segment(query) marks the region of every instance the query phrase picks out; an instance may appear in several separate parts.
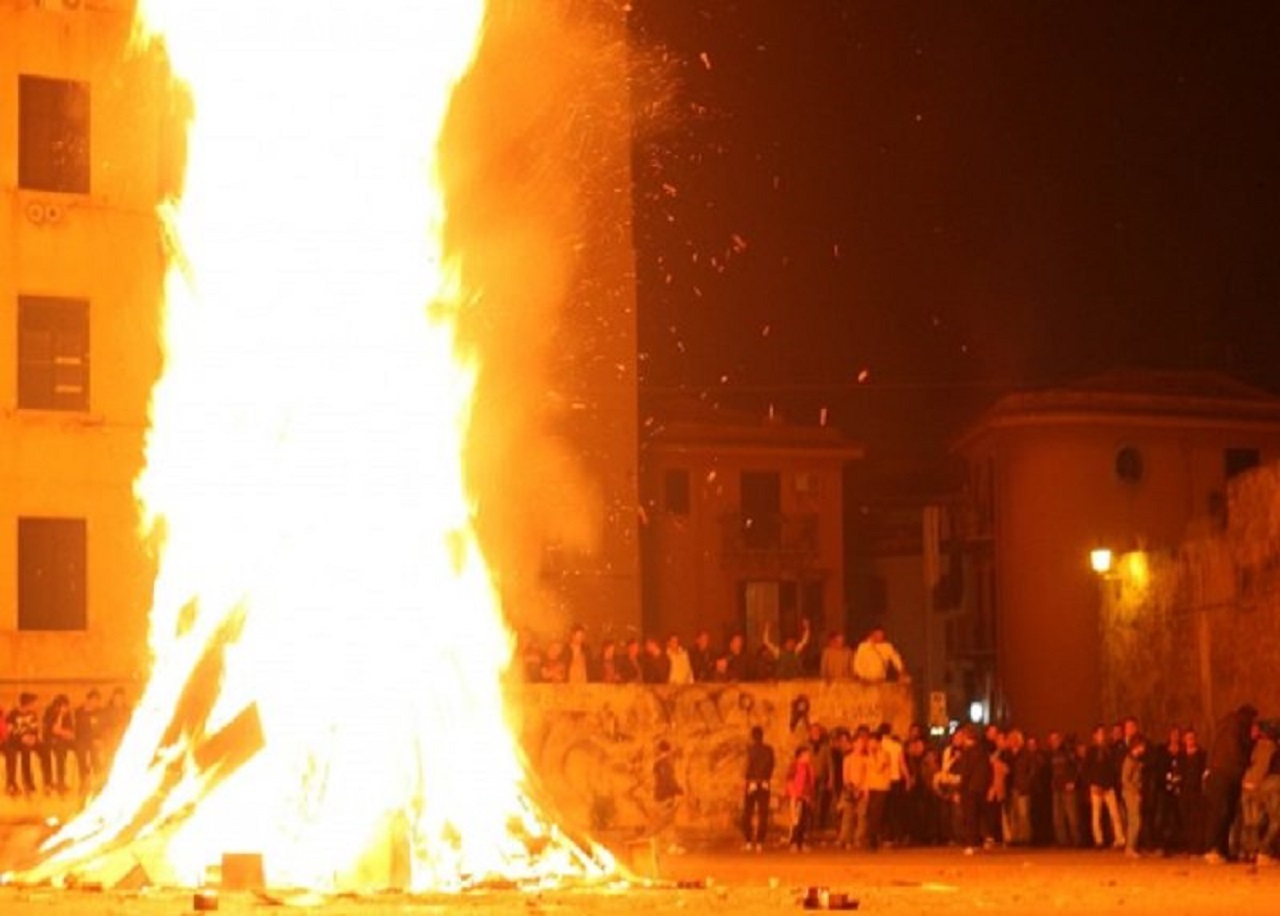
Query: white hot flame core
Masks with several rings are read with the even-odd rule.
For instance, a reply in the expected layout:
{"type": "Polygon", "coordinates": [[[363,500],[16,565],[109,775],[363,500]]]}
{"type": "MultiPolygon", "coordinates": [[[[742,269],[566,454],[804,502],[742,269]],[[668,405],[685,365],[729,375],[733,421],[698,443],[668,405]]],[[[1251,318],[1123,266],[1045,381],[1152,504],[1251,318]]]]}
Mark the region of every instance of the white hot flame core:
{"type": "Polygon", "coordinates": [[[146,465],[136,491],[163,541],[152,613],[153,674],[103,793],[55,841],[47,868],[83,866],[119,842],[163,838],[164,858],[179,881],[193,882],[227,850],[261,850],[272,882],[325,888],[376,882],[366,863],[399,836],[414,888],[457,887],[471,880],[606,872],[608,857],[576,847],[546,824],[524,792],[524,765],[503,713],[500,676],[512,649],[488,571],[474,538],[462,466],[474,374],[457,355],[451,316],[462,304],[441,247],[445,211],[434,155],[452,91],[475,54],[484,18],[484,0],[372,0],[366,4],[286,0],[143,0],[139,14],[144,32],[163,41],[194,102],[184,194],[167,215],[180,253],[166,283],[165,370],[153,393],[146,465]],[[259,715],[264,748],[225,779],[193,764],[202,743],[250,707],[259,715]],[[206,717],[176,736],[167,732],[196,670],[233,615],[243,615],[206,717]]]}

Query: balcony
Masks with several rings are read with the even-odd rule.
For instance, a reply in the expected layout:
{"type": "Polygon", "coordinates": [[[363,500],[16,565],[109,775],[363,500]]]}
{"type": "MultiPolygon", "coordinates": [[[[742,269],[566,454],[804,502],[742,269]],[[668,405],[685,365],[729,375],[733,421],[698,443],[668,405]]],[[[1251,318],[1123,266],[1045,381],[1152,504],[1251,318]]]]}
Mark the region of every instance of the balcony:
{"type": "Polygon", "coordinates": [[[819,558],[819,516],[815,514],[751,514],[732,512],[721,515],[722,535],[722,565],[727,568],[760,570],[780,570],[809,567],[819,558]]]}

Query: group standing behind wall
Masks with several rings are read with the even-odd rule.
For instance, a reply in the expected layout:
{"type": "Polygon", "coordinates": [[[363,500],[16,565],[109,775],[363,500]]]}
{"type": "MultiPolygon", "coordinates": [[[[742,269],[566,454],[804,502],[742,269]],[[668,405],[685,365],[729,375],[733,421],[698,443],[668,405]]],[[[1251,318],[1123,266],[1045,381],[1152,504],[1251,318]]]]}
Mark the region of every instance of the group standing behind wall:
{"type": "Polygon", "coordinates": [[[722,648],[713,648],[708,631],[700,631],[688,648],[675,633],[662,640],[654,636],[634,636],[620,642],[606,638],[595,653],[589,646],[584,627],[574,626],[566,640],[553,640],[542,645],[528,633],[522,636],[517,651],[520,677],[527,683],[630,683],[663,684],[761,682],[819,677],[827,681],[856,680],[872,683],[910,680],[905,664],[880,627],[873,628],[854,650],[847,646],[843,632],[829,633],[820,652],[814,647],[808,621],[801,621],[799,633],[783,637],[779,645],[766,625],[758,645],[750,647],[742,633],[731,633],[722,648]]]}

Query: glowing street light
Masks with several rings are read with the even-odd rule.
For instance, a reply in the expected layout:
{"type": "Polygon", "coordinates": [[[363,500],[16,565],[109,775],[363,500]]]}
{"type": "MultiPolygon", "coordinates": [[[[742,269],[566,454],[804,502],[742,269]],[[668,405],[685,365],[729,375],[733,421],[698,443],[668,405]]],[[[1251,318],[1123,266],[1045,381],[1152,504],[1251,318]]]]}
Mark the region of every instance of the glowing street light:
{"type": "Polygon", "coordinates": [[[1100,575],[1105,575],[1111,571],[1113,563],[1113,555],[1111,550],[1107,548],[1095,548],[1090,553],[1090,565],[1094,572],[1100,575]]]}

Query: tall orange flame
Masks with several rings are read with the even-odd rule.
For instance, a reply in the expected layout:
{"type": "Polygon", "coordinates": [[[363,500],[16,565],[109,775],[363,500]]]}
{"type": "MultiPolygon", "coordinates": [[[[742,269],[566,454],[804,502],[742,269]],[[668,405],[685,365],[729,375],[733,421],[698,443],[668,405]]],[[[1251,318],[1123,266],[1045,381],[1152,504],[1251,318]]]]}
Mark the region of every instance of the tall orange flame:
{"type": "Polygon", "coordinates": [[[163,545],[152,611],[153,672],[105,788],[82,815],[52,839],[36,876],[94,868],[145,845],[168,880],[193,884],[225,850],[260,850],[272,882],[321,888],[386,884],[402,859],[402,880],[414,888],[453,888],[484,879],[608,873],[608,854],[574,844],[549,823],[528,795],[522,759],[504,716],[500,679],[512,645],[473,531],[462,463],[475,372],[456,351],[452,318],[471,293],[458,287],[440,241],[446,215],[434,155],[452,91],[475,54],[485,15],[483,0],[373,0],[362,4],[242,0],[142,0],[139,21],[148,40],[162,40],[194,100],[184,195],[165,212],[176,255],[166,285],[165,370],[153,393],[146,465],[136,490],[163,545]]]}

